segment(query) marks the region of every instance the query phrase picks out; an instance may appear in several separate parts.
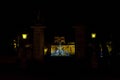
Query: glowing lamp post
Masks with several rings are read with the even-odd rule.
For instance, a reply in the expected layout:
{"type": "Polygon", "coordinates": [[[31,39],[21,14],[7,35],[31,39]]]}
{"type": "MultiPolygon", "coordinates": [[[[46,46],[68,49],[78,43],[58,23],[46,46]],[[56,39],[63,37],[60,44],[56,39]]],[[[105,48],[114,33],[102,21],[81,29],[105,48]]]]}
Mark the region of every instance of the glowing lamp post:
{"type": "Polygon", "coordinates": [[[44,52],[45,56],[48,50],[48,48],[44,48],[44,52]]]}
{"type": "Polygon", "coordinates": [[[22,38],[24,39],[27,39],[27,34],[22,34],[22,38]]]}
{"type": "Polygon", "coordinates": [[[96,38],[96,33],[91,33],[91,38],[96,38]]]}

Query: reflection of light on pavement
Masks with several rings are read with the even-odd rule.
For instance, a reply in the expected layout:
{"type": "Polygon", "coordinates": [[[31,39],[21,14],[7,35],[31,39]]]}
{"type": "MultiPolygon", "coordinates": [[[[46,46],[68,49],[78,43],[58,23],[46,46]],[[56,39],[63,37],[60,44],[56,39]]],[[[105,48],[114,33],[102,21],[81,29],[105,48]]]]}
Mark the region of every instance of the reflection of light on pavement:
{"type": "Polygon", "coordinates": [[[17,46],[16,42],[15,44],[14,42],[14,48],[18,47],[17,46]]]}

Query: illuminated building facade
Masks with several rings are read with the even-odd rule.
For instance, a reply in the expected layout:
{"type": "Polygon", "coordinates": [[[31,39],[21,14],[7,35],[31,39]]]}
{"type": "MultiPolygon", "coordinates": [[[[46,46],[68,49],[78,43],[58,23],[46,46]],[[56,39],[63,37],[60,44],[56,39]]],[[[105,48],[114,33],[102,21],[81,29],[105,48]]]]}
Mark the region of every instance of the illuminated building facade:
{"type": "Polygon", "coordinates": [[[105,59],[107,56],[107,58],[112,55],[113,51],[112,46],[113,45],[112,40],[108,39],[100,38],[102,37],[99,32],[95,31],[88,31],[88,29],[86,26],[82,25],[74,26],[65,28],[61,27],[52,28],[50,27],[39,25],[34,25],[36,26],[31,26],[31,31],[25,33],[19,34],[22,36],[19,36],[16,41],[14,39],[14,48],[17,48],[18,53],[18,57],[21,59],[29,59],[37,61],[40,63],[46,63],[50,61],[57,61],[57,58],[61,60],[61,62],[63,58],[70,59],[79,63],[82,62],[85,64],[86,64],[91,67],[95,68],[102,64],[103,64],[104,60],[106,60],[106,64],[110,63],[109,62],[109,60],[105,59]],[[18,39],[19,43],[20,44],[15,44],[18,39]]]}
{"type": "MultiPolygon", "coordinates": [[[[72,56],[72,59],[74,59],[79,62],[80,61],[86,61],[85,64],[86,62],[90,63],[91,66],[91,63],[93,67],[96,67],[98,64],[104,57],[105,56],[109,54],[110,56],[112,53],[112,42],[106,39],[101,39],[102,37],[105,38],[105,37],[102,32],[103,31],[99,32],[93,28],[90,28],[94,30],[90,30],[89,26],[81,25],[74,26],[70,27],[60,27],[54,26],[57,28],[51,27],[50,27],[38,24],[38,25],[31,26],[31,30],[32,29],[30,33],[32,34],[30,35],[31,41],[31,50],[28,52],[31,52],[31,58],[42,63],[46,61],[46,59],[50,60],[49,59],[54,57],[59,58],[63,57],[67,58],[72,56]],[[108,52],[107,50],[108,48],[108,52]]],[[[21,55],[21,53],[25,54],[26,53],[20,52],[22,50],[18,50],[18,51],[21,55]]],[[[25,45],[28,46],[24,48],[30,47],[30,45],[25,45]]],[[[23,35],[24,38],[26,37],[27,36],[23,35]]],[[[16,44],[13,46],[16,47],[16,44]]],[[[25,42],[25,40],[21,40],[25,42]]]]}
{"type": "MultiPolygon", "coordinates": [[[[53,35],[54,33],[53,31],[53,34],[47,33],[47,32],[45,33],[46,28],[47,27],[38,25],[36,26],[32,26],[33,32],[33,54],[34,58],[42,62],[44,61],[44,56],[48,55],[46,56],[50,55],[49,54],[53,56],[52,51],[53,53],[53,48],[56,47],[58,47],[59,51],[58,49],[59,52],[62,51],[62,48],[67,49],[65,50],[67,55],[67,52],[70,52],[71,49],[71,53],[69,54],[73,54],[74,57],[74,58],[78,59],[80,59],[78,58],[83,59],[85,55],[85,49],[86,45],[85,38],[85,31],[84,26],[75,26],[71,28],[74,31],[69,33],[73,33],[72,35],[68,34],[69,35],[64,34],[64,31],[62,35],[59,35],[59,31],[57,35],[53,35]],[[52,42],[50,42],[47,40],[46,42],[45,38],[46,37],[49,37],[50,35],[53,40],[49,39],[52,42]],[[70,42],[69,38],[73,38],[72,42],[71,40],[70,42]],[[66,41],[66,37],[70,37],[67,39],[66,41]],[[61,37],[56,37],[56,36],[60,36],[61,37]],[[49,36],[44,35],[46,34],[49,36]],[[73,50],[73,53],[72,52],[73,50]]],[[[70,30],[68,29],[67,29],[68,31],[70,30]]],[[[47,39],[49,38],[46,38],[47,39]]]]}

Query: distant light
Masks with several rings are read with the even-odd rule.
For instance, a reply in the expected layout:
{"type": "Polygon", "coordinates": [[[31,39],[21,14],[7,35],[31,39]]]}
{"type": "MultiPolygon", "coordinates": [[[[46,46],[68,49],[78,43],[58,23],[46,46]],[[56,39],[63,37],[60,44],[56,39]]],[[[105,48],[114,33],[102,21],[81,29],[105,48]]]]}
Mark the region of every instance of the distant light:
{"type": "Polygon", "coordinates": [[[75,44],[75,42],[70,42],[67,44],[75,44]]]}
{"type": "Polygon", "coordinates": [[[45,56],[48,50],[48,48],[44,48],[44,54],[45,56]]]}
{"type": "Polygon", "coordinates": [[[16,43],[13,44],[14,46],[15,49],[17,46],[17,44],[16,43]]]}
{"type": "Polygon", "coordinates": [[[92,33],[91,36],[92,38],[96,38],[96,33],[92,33]]]}
{"type": "Polygon", "coordinates": [[[28,44],[24,46],[27,48],[31,46],[32,45],[28,44]]]}
{"type": "Polygon", "coordinates": [[[22,34],[22,38],[24,39],[27,39],[27,34],[22,34]]]}

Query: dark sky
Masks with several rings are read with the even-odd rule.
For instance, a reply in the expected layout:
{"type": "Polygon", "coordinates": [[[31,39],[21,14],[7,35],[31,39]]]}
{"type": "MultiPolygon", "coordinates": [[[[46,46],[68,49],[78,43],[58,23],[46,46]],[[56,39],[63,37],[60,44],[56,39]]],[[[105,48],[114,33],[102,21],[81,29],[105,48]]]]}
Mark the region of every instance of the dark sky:
{"type": "Polygon", "coordinates": [[[83,5],[82,3],[74,4],[70,4],[69,3],[65,4],[64,5],[60,3],[59,5],[57,4],[49,4],[48,6],[48,3],[44,4],[39,3],[37,4],[31,4],[25,3],[24,5],[20,3],[19,4],[9,4],[9,6],[6,2],[6,5],[2,6],[0,10],[1,14],[0,18],[1,22],[0,36],[1,46],[4,41],[7,44],[6,42],[9,42],[10,39],[15,36],[17,32],[22,31],[23,28],[28,28],[33,25],[36,19],[37,15],[37,11],[40,10],[41,14],[40,18],[43,25],[45,25],[50,28],[57,27],[64,27],[64,28],[78,24],[84,24],[88,26],[88,29],[96,31],[98,31],[104,35],[105,31],[107,34],[107,32],[111,33],[112,32],[119,33],[119,13],[118,6],[111,4],[107,3],[103,5],[104,4],[97,5],[99,4],[94,5],[90,3],[83,5]]]}
{"type": "Polygon", "coordinates": [[[43,19],[41,19],[45,22],[51,24],[49,23],[53,24],[55,23],[54,21],[58,22],[59,23],[77,22],[83,21],[88,22],[92,24],[104,22],[105,20],[109,20],[115,16],[116,15],[111,13],[113,12],[114,14],[115,10],[114,12],[110,7],[106,8],[102,7],[104,8],[94,8],[96,7],[90,8],[89,6],[86,8],[79,7],[81,8],[77,7],[78,8],[72,7],[74,8],[70,7],[68,8],[64,7],[66,8],[62,7],[64,8],[56,7],[46,7],[48,8],[44,7],[42,8],[35,7],[35,8],[31,6],[32,7],[19,7],[15,8],[17,7],[12,8],[12,7],[5,9],[2,10],[3,17],[6,22],[7,20],[7,23],[14,24],[22,25],[25,24],[30,24],[36,16],[36,12],[39,8],[41,11],[41,15],[43,19]]]}
{"type": "Polygon", "coordinates": [[[58,26],[60,27],[64,25],[64,27],[67,26],[67,27],[78,24],[84,24],[90,27],[91,28],[97,29],[97,30],[101,29],[102,31],[106,31],[108,27],[111,28],[109,27],[115,28],[117,25],[118,13],[117,7],[110,5],[98,5],[97,7],[97,3],[95,6],[92,6],[92,4],[81,6],[80,4],[80,6],[76,4],[72,5],[62,5],[61,3],[61,6],[53,5],[52,4],[50,5],[45,4],[43,5],[39,4],[33,5],[30,4],[25,6],[25,4],[20,6],[17,6],[17,4],[14,6],[4,7],[1,10],[1,23],[2,27],[1,32],[3,33],[7,32],[6,35],[11,33],[11,34],[15,32],[19,31],[26,27],[30,27],[32,24],[33,26],[37,16],[37,11],[40,10],[40,15],[41,13],[40,20],[41,18],[41,23],[47,26],[48,27],[54,27],[52,26],[58,27],[58,26]],[[66,6],[68,7],[65,7],[66,6]]]}

